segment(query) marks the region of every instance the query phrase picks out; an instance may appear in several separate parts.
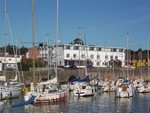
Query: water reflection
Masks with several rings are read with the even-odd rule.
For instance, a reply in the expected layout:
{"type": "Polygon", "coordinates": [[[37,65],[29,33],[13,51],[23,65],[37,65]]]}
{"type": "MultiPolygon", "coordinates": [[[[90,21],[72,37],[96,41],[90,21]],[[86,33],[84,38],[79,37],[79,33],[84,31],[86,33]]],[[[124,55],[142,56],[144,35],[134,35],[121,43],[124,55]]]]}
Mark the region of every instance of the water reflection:
{"type": "MultiPolygon", "coordinates": [[[[115,98],[115,94],[113,92],[109,93],[102,93],[98,95],[95,97],[83,97],[77,98],[79,97],[74,97],[73,93],[70,93],[69,97],[68,97],[67,101],[63,101],[58,103],[50,104],[51,105],[47,104],[31,105],[30,105],[14,108],[9,109],[9,112],[6,113],[62,113],[60,112],[65,113],[116,113],[118,109],[120,112],[121,113],[149,113],[150,103],[150,94],[138,94],[136,95],[132,98],[115,98]]],[[[19,100],[13,100],[12,103],[14,103],[19,100]]]]}
{"type": "Polygon", "coordinates": [[[62,102],[51,104],[44,104],[32,105],[28,105],[24,106],[24,112],[27,113],[60,113],[61,111],[59,110],[64,109],[65,109],[66,105],[66,101],[62,101],[62,102]]]}
{"type": "Polygon", "coordinates": [[[116,109],[117,109],[122,113],[128,113],[132,112],[131,109],[132,103],[132,99],[134,98],[116,98],[116,102],[117,100],[116,105],[117,103],[116,109]]]}

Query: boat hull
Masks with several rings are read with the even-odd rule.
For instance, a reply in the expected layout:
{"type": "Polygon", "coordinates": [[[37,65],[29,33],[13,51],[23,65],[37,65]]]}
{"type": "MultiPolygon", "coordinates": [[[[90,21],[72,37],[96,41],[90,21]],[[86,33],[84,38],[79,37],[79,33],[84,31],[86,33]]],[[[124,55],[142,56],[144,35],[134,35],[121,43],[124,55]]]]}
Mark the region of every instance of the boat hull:
{"type": "Polygon", "coordinates": [[[42,95],[36,97],[35,99],[36,103],[48,103],[62,101],[60,100],[65,100],[67,97],[67,92],[63,91],[58,91],[60,92],[55,92],[46,94],[42,94],[42,95]]]}
{"type": "Polygon", "coordinates": [[[43,93],[39,94],[35,92],[33,93],[35,94],[28,92],[27,95],[26,93],[24,97],[25,101],[26,101],[32,97],[33,96],[35,96],[35,100],[34,98],[35,104],[40,103],[47,103],[58,102],[64,100],[66,100],[68,96],[68,91],[63,90],[65,91],[61,90],[57,90],[52,92],[47,93],[43,93]]]}
{"type": "Polygon", "coordinates": [[[82,86],[79,86],[79,88],[75,90],[74,91],[74,95],[79,97],[82,96],[80,97],[92,96],[96,95],[98,92],[98,88],[95,86],[86,85],[82,86]]]}
{"type": "Polygon", "coordinates": [[[15,98],[16,98],[20,96],[21,94],[21,89],[23,88],[19,87],[14,87],[16,88],[10,87],[12,88],[5,88],[0,90],[0,99],[6,99],[10,98],[8,99],[15,98]]]}

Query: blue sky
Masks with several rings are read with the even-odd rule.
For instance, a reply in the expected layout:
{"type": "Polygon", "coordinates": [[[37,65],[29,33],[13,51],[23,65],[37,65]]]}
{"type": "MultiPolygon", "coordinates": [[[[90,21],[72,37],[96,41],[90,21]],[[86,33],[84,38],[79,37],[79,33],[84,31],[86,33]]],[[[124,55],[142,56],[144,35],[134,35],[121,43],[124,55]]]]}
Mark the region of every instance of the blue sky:
{"type": "MultiPolygon", "coordinates": [[[[138,48],[146,49],[150,49],[150,0],[59,0],[59,38],[60,42],[64,44],[72,42],[75,38],[80,37],[77,35],[81,34],[82,39],[84,34],[87,44],[107,46],[126,47],[127,43],[127,33],[129,33],[128,38],[128,47],[134,50],[138,50],[138,48]]],[[[7,4],[8,18],[6,30],[8,35],[6,43],[14,43],[20,46],[24,45],[20,42],[32,42],[32,26],[31,21],[32,23],[31,10],[31,0],[7,0],[7,4]]],[[[46,42],[46,34],[48,34],[49,40],[52,45],[56,42],[56,0],[35,0],[35,42],[46,42]]],[[[3,45],[4,40],[3,36],[4,32],[4,0],[0,0],[0,34],[1,39],[0,44],[3,45]]],[[[26,46],[32,46],[32,44],[23,44],[26,46]]]]}

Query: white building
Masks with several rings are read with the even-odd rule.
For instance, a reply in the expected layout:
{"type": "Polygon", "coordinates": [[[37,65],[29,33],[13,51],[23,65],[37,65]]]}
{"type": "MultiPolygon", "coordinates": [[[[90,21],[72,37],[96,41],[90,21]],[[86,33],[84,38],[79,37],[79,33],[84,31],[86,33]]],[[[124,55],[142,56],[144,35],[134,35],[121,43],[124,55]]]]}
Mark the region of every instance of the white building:
{"type": "MultiPolygon", "coordinates": [[[[117,47],[107,47],[101,46],[89,45],[87,46],[75,44],[64,44],[62,45],[58,45],[57,56],[58,61],[57,59],[58,66],[72,65],[73,64],[77,66],[84,66],[88,63],[88,64],[91,63],[93,67],[113,67],[110,64],[111,61],[120,62],[121,60],[121,66],[124,67],[125,63],[124,64],[125,58],[125,48],[117,47]],[[88,62],[86,62],[87,60],[88,62]]],[[[56,57],[56,46],[51,47],[53,46],[49,47],[49,49],[42,49],[42,50],[46,50],[41,52],[41,50],[40,48],[40,53],[39,57],[40,56],[48,56],[50,56],[46,58],[52,59],[51,62],[51,63],[55,63],[56,57]],[[48,50],[49,50],[49,55],[48,54],[48,50]],[[45,53],[42,55],[41,54],[41,53],[45,53]]]]}
{"type": "Polygon", "coordinates": [[[17,63],[20,63],[21,61],[21,57],[9,56],[5,56],[7,57],[0,57],[0,60],[2,64],[6,64],[6,68],[9,69],[16,69],[17,67],[17,63]]]}

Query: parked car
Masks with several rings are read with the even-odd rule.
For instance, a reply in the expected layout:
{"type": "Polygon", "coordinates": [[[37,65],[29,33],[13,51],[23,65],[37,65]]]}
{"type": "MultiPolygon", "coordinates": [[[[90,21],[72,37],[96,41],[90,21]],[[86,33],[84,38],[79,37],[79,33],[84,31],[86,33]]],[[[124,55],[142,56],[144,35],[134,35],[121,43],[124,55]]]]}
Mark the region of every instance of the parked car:
{"type": "Polygon", "coordinates": [[[62,67],[65,69],[78,69],[77,66],[73,65],[66,65],[62,67]]]}
{"type": "Polygon", "coordinates": [[[69,65],[69,67],[67,68],[72,69],[78,69],[77,66],[73,65],[69,65]]]}

